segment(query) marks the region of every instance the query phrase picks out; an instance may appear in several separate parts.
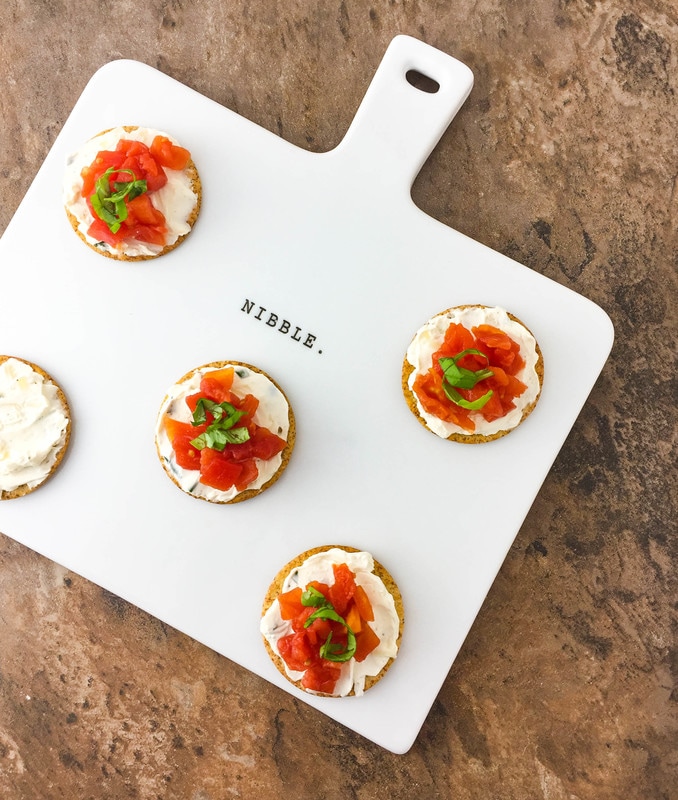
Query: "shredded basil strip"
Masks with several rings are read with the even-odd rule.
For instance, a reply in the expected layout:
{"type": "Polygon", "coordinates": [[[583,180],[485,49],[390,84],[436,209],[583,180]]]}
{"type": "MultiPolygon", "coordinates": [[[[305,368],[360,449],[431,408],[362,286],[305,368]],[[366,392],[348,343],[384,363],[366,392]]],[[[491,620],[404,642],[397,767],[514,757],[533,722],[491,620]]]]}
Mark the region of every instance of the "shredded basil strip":
{"type": "Polygon", "coordinates": [[[332,607],[329,602],[322,593],[312,586],[308,586],[301,596],[301,605],[308,607],[332,607]]]}
{"type": "Polygon", "coordinates": [[[327,660],[337,662],[344,662],[350,660],[356,652],[357,644],[355,635],[344,619],[335,610],[332,604],[327,600],[323,594],[310,585],[302,594],[301,603],[305,606],[318,608],[307,619],[304,624],[305,629],[318,619],[327,619],[337,622],[345,627],[347,634],[347,646],[332,643],[332,631],[328,635],[326,640],[321,647],[319,653],[321,657],[327,660]]]}
{"type": "Polygon", "coordinates": [[[332,633],[330,632],[325,642],[321,647],[319,652],[321,657],[327,660],[337,662],[344,662],[350,660],[355,654],[357,647],[356,638],[349,626],[345,626],[347,633],[347,644],[345,648],[341,645],[331,643],[332,637],[332,633]]]}
{"type": "Polygon", "coordinates": [[[473,401],[469,401],[464,398],[452,387],[443,384],[443,388],[447,397],[453,402],[461,407],[471,410],[478,410],[484,407],[484,406],[493,395],[493,391],[490,390],[482,396],[473,401]]]}
{"type": "Polygon", "coordinates": [[[190,442],[196,449],[201,450],[206,447],[222,452],[227,444],[241,444],[250,439],[249,430],[245,427],[233,427],[246,412],[235,408],[232,404],[225,402],[218,404],[206,398],[200,398],[193,413],[192,425],[198,426],[207,422],[207,412],[212,413],[213,421],[204,432],[190,442]]]}
{"type": "Polygon", "coordinates": [[[89,197],[92,207],[97,216],[102,219],[114,234],[118,232],[122,223],[128,215],[125,199],[131,200],[147,191],[147,182],[142,179],[137,180],[133,171],[128,169],[118,169],[111,167],[95,181],[95,192],[89,197]],[[115,193],[111,191],[110,182],[110,175],[114,174],[127,173],[133,177],[130,181],[114,182],[115,193]]]}
{"type": "Polygon", "coordinates": [[[477,355],[483,357],[489,362],[487,355],[478,349],[469,348],[462,351],[453,357],[442,357],[438,360],[443,373],[443,389],[447,398],[457,405],[469,410],[479,410],[486,404],[493,395],[493,390],[489,390],[482,396],[473,401],[469,401],[462,397],[456,388],[469,389],[474,388],[478,382],[490,377],[494,374],[492,370],[487,368],[475,371],[469,370],[458,366],[457,362],[466,355],[477,355]]]}

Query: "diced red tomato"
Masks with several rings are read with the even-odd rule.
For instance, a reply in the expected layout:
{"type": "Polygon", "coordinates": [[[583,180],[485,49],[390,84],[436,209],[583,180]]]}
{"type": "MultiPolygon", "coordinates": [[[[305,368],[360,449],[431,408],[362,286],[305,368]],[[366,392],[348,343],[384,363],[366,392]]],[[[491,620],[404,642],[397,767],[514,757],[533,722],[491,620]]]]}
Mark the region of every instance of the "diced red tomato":
{"type": "Polygon", "coordinates": [[[250,393],[241,398],[231,391],[234,374],[233,367],[208,371],[201,379],[200,390],[186,397],[186,404],[193,414],[201,397],[217,403],[228,402],[238,409],[246,412],[236,423],[236,427],[247,427],[251,438],[240,444],[228,443],[221,452],[207,447],[199,450],[189,443],[204,432],[214,419],[213,415],[206,409],[206,422],[199,426],[174,420],[166,415],[164,421],[166,432],[173,446],[179,467],[201,470],[201,483],[222,490],[228,490],[234,486],[239,491],[243,491],[255,481],[259,474],[258,461],[267,461],[285,448],[286,442],[266,428],[256,425],[252,418],[258,408],[259,400],[250,393]]]}
{"type": "Polygon", "coordinates": [[[245,397],[239,400],[237,405],[239,409],[245,412],[238,423],[243,426],[250,428],[253,424],[253,417],[259,405],[259,401],[253,394],[247,394],[245,397]]]}
{"type": "Polygon", "coordinates": [[[292,629],[297,632],[305,630],[305,624],[308,619],[317,609],[309,606],[302,606],[300,612],[292,619],[292,629]]]}
{"type": "Polygon", "coordinates": [[[150,150],[155,159],[163,166],[175,170],[183,170],[190,159],[190,152],[186,149],[179,146],[175,145],[166,137],[159,135],[154,138],[150,150]]]}
{"type": "MultiPolygon", "coordinates": [[[[282,451],[286,445],[285,441],[265,428],[254,425],[254,431],[250,430],[250,439],[242,443],[226,445],[224,452],[226,456],[236,462],[240,462],[254,458],[268,460],[282,451]]],[[[244,416],[238,424],[244,421],[244,416]]]]}
{"type": "Polygon", "coordinates": [[[154,207],[148,194],[144,193],[127,202],[128,219],[132,218],[135,223],[145,225],[156,227],[163,227],[165,222],[164,214],[154,207]]]}
{"type": "MultiPolygon", "coordinates": [[[[185,401],[192,414],[195,413],[198,403],[201,398],[204,398],[204,394],[201,392],[196,392],[196,393],[189,395],[185,398],[185,401]]],[[[210,422],[214,419],[212,415],[207,409],[205,409],[206,417],[207,421],[210,422]]]]}
{"type": "Polygon", "coordinates": [[[360,633],[362,626],[362,622],[360,614],[354,602],[351,602],[345,616],[346,624],[354,634],[360,633]]]}
{"type": "Polygon", "coordinates": [[[322,661],[321,663],[310,666],[304,673],[301,680],[302,686],[311,691],[327,694],[332,694],[340,673],[340,666],[332,662],[322,661]]]}
{"type": "Polygon", "coordinates": [[[314,650],[308,641],[305,632],[301,631],[282,637],[277,644],[279,653],[291,670],[304,671],[314,662],[315,658],[314,650]]]}
{"type": "Polygon", "coordinates": [[[459,323],[453,323],[448,326],[442,346],[432,355],[432,367],[425,373],[417,373],[412,388],[425,411],[441,420],[452,423],[471,433],[476,427],[471,415],[480,413],[486,421],[491,421],[501,418],[515,406],[514,400],[524,392],[527,386],[514,377],[526,364],[520,353],[519,345],[504,332],[494,326],[481,325],[469,330],[459,323]],[[458,389],[460,395],[466,400],[473,401],[492,391],[492,395],[482,408],[476,411],[471,411],[456,404],[447,397],[443,388],[443,375],[438,359],[445,357],[455,357],[466,349],[478,350],[485,355],[467,354],[457,361],[458,366],[475,371],[487,368],[493,370],[493,375],[477,383],[473,389],[458,389]]]}
{"type": "Polygon", "coordinates": [[[290,620],[297,616],[302,611],[304,607],[301,603],[301,599],[302,591],[301,587],[296,587],[288,591],[280,594],[277,598],[282,619],[286,620],[290,620]]]}
{"type": "MultiPolygon", "coordinates": [[[[315,619],[306,629],[306,634],[309,641],[312,645],[320,647],[327,639],[330,633],[333,633],[333,627],[334,623],[326,619],[315,619]]],[[[315,609],[310,610],[315,611],[315,609]]]]}
{"type": "Polygon", "coordinates": [[[231,366],[222,368],[211,370],[203,377],[209,377],[210,380],[218,383],[224,391],[230,390],[232,386],[235,372],[234,367],[231,366]]]}
{"type": "Polygon", "coordinates": [[[212,377],[212,373],[208,373],[201,379],[200,386],[200,393],[208,399],[216,403],[231,402],[232,398],[230,390],[230,385],[226,386],[224,381],[217,378],[212,377]]]}
{"type": "Polygon", "coordinates": [[[167,175],[163,167],[182,170],[190,158],[190,152],[174,145],[165,137],[156,137],[150,149],[143,142],[121,138],[114,151],[99,151],[91,165],[80,171],[83,182],[81,193],[87,201],[94,220],[88,231],[89,235],[114,247],[118,246],[127,238],[163,246],[167,230],[164,215],[152,204],[152,194],[162,188],[167,182],[167,175]],[[127,182],[133,178],[126,170],[133,172],[134,180],[146,180],[146,192],[131,200],[125,199],[128,215],[116,233],[112,233],[106,224],[95,213],[90,200],[96,189],[96,181],[110,168],[116,170],[109,175],[109,183],[113,192],[115,182],[127,182]]]}
{"type": "Polygon", "coordinates": [[[332,694],[341,670],[342,662],[330,661],[321,657],[319,652],[331,633],[331,643],[340,648],[348,647],[347,626],[356,637],[356,651],[353,657],[358,661],[362,661],[380,644],[380,639],[368,623],[375,618],[371,603],[363,587],[355,583],[355,575],[346,564],[333,564],[334,583],[329,585],[316,581],[310,581],[306,588],[311,586],[321,593],[332,605],[337,613],[344,618],[345,624],[331,620],[319,618],[307,625],[308,618],[316,611],[316,607],[306,607],[301,604],[302,589],[298,587],[283,594],[278,598],[283,619],[291,620],[294,633],[282,638],[278,644],[280,654],[290,669],[304,672],[301,682],[303,687],[313,691],[332,694]],[[346,610],[342,613],[339,608],[343,605],[346,610]]]}
{"type": "Polygon", "coordinates": [[[121,227],[121,231],[125,231],[126,237],[147,243],[162,246],[165,241],[165,230],[161,230],[154,226],[132,223],[121,227]]]}
{"type": "Polygon", "coordinates": [[[94,220],[88,229],[88,235],[100,242],[102,241],[114,247],[118,244],[119,238],[111,232],[105,222],[97,217],[94,220]]]}
{"type": "Polygon", "coordinates": [[[237,491],[244,491],[249,485],[255,481],[259,474],[258,468],[254,459],[249,459],[239,463],[242,469],[241,473],[235,484],[237,491]]]}
{"type": "Polygon", "coordinates": [[[308,583],[307,587],[312,587],[316,589],[316,591],[320,592],[326,599],[329,594],[329,585],[315,580],[313,580],[308,583]]]}
{"type": "Polygon", "coordinates": [[[374,620],[374,614],[372,606],[366,591],[361,585],[357,584],[354,592],[353,599],[362,620],[369,622],[374,620]]]}
{"type": "Polygon", "coordinates": [[[239,479],[242,472],[242,466],[223,457],[222,453],[206,446],[200,452],[200,482],[221,491],[226,491],[232,488],[239,479]]]}
{"type": "Polygon", "coordinates": [[[348,608],[349,603],[353,596],[356,587],[354,575],[346,564],[333,564],[334,582],[329,591],[329,599],[332,604],[339,615],[344,616],[348,608]]]}
{"type": "Polygon", "coordinates": [[[285,440],[270,431],[266,428],[257,426],[253,436],[254,446],[254,457],[264,460],[268,460],[284,450],[286,444],[285,440]]]}
{"type": "Polygon", "coordinates": [[[200,435],[204,430],[206,426],[194,426],[190,423],[178,421],[174,419],[166,413],[163,418],[163,425],[169,439],[173,442],[176,437],[180,435],[185,435],[194,438],[200,435]]]}
{"type": "Polygon", "coordinates": [[[356,650],[355,657],[356,661],[361,662],[379,645],[380,639],[370,626],[366,624],[356,636],[356,650]]]}
{"type": "Polygon", "coordinates": [[[172,444],[174,451],[177,464],[183,469],[194,470],[201,470],[201,459],[200,452],[190,443],[197,435],[193,432],[189,434],[180,434],[174,437],[172,444]]]}

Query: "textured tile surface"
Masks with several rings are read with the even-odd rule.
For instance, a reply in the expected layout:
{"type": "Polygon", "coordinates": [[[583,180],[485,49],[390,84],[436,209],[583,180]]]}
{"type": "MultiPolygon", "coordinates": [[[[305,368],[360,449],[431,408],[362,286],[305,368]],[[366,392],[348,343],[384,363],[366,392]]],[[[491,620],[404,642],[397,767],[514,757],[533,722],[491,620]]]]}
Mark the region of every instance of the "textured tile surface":
{"type": "Polygon", "coordinates": [[[119,599],[0,535],[0,797],[7,798],[277,798],[284,792],[327,799],[469,798],[569,800],[670,799],[678,786],[678,602],[676,518],[676,180],[678,172],[678,16],[673,2],[645,0],[635,3],[504,0],[316,3],[309,0],[196,0],[102,1],[87,8],[74,0],[4,0],[0,9],[0,232],[4,230],[87,80],[99,66],[120,56],[145,61],[301,147],[324,151],[340,141],[390,39],[399,32],[413,35],[467,62],[476,76],[473,92],[416,181],[414,199],[427,213],[596,301],[611,315],[617,331],[613,352],[510,552],[413,748],[404,756],[391,755],[119,599]]]}

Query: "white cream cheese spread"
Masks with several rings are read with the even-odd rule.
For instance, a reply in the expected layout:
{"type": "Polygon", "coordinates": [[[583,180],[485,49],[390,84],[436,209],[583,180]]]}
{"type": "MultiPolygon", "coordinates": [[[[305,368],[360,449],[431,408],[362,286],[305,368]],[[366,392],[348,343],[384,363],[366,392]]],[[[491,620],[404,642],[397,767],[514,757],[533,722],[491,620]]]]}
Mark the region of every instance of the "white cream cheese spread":
{"type": "MultiPolygon", "coordinates": [[[[297,586],[305,588],[310,581],[314,580],[331,585],[334,581],[332,565],[346,563],[355,575],[355,583],[363,587],[371,602],[375,619],[369,624],[380,639],[379,645],[361,662],[352,659],[342,664],[341,672],[333,693],[336,696],[346,696],[353,690],[356,695],[363,695],[366,676],[376,676],[397,653],[400,622],[393,598],[379,576],[375,574],[373,557],[368,552],[348,552],[336,547],[311,556],[299,566],[294,568],[285,579],[281,590],[281,594],[297,586]]],[[[278,652],[277,643],[281,638],[293,632],[292,621],[282,619],[277,600],[266,611],[261,620],[260,631],[274,652],[278,652]]],[[[286,674],[295,682],[300,681],[304,673],[291,670],[285,665],[286,674]]]]}
{"type": "Polygon", "coordinates": [[[21,486],[36,487],[48,477],[66,440],[68,421],[67,411],[60,398],[57,387],[31,368],[27,363],[10,357],[0,365],[0,491],[10,492],[21,486]]]}
{"type": "Polygon", "coordinates": [[[527,386],[526,390],[514,400],[515,407],[501,418],[487,422],[479,411],[469,414],[476,427],[474,433],[487,436],[516,427],[521,421],[524,410],[536,400],[540,392],[540,382],[535,368],[538,361],[538,355],[535,338],[523,325],[511,318],[504,309],[496,307],[474,306],[461,306],[436,315],[417,331],[407,351],[406,359],[415,368],[408,378],[408,386],[416,400],[418,411],[429,429],[443,438],[459,433],[468,435],[468,431],[453,423],[439,419],[424,410],[412,386],[418,373],[424,374],[432,367],[432,355],[442,346],[448,326],[453,323],[461,324],[470,331],[474,326],[491,325],[506,333],[520,348],[520,353],[526,365],[514,376],[527,386]]]}
{"type": "MultiPolygon", "coordinates": [[[[163,419],[165,414],[179,421],[188,423],[192,422],[192,414],[185,401],[186,397],[198,392],[203,375],[214,370],[214,367],[205,367],[195,371],[187,380],[176,384],[170,388],[158,414],[155,436],[160,457],[181,488],[187,493],[215,502],[228,502],[241,493],[234,487],[224,492],[199,482],[200,473],[196,470],[187,470],[178,465],[170,440],[165,430],[163,419]]],[[[225,364],[219,369],[234,366],[234,377],[231,391],[240,398],[251,393],[260,401],[252,420],[259,426],[264,427],[286,441],[289,431],[289,405],[284,395],[267,376],[243,366],[225,364]]],[[[282,452],[267,460],[255,459],[259,475],[246,489],[259,489],[277,472],[282,462],[282,452]]]]}
{"type": "MultiPolygon", "coordinates": [[[[81,190],[83,182],[81,171],[92,164],[99,151],[114,150],[121,139],[140,141],[149,147],[157,135],[166,136],[175,146],[180,144],[166,133],[153,129],[140,127],[128,132],[122,127],[117,127],[93,137],[67,159],[63,188],[63,200],[65,207],[78,221],[78,229],[87,242],[109,252],[115,251],[110,245],[89,236],[87,232],[94,219],[81,190]]],[[[164,246],[129,239],[124,242],[124,253],[128,256],[156,256],[165,248],[174,244],[180,236],[186,235],[190,230],[188,222],[198,199],[193,189],[191,177],[185,170],[175,170],[163,167],[168,179],[165,185],[150,195],[154,207],[164,214],[167,229],[164,246]]]]}

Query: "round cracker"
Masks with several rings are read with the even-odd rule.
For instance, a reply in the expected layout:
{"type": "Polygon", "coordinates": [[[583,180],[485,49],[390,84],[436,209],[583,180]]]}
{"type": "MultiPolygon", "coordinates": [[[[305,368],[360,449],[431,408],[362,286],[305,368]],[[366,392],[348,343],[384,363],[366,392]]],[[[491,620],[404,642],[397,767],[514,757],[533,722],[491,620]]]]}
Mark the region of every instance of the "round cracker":
{"type": "MultiPolygon", "coordinates": [[[[79,221],[69,210],[65,209],[66,214],[73,230],[85,244],[99,254],[114,260],[128,262],[150,260],[157,258],[173,250],[181,244],[191,232],[200,212],[202,200],[202,184],[197,168],[191,157],[183,171],[187,174],[191,182],[191,188],[196,198],[195,205],[187,220],[190,230],[185,234],[179,236],[175,242],[166,246],[156,254],[130,256],[124,253],[110,250],[90,241],[79,228],[79,221]]],[[[140,126],[127,126],[121,126],[127,133],[137,130],[140,126]]],[[[106,133],[111,129],[109,128],[97,134],[93,139],[106,133]]]]}
{"type": "Polygon", "coordinates": [[[44,369],[32,362],[15,356],[0,355],[0,364],[12,358],[29,366],[33,371],[42,376],[43,380],[56,388],[57,396],[62,406],[64,413],[67,418],[67,425],[63,441],[57,453],[55,461],[47,475],[38,483],[32,487],[27,484],[21,485],[10,491],[4,491],[0,489],[0,500],[9,500],[30,494],[44,484],[56,471],[62,462],[70,442],[72,424],[69,404],[61,387],[44,369]]]}
{"type": "MultiPolygon", "coordinates": [[[[230,360],[210,362],[195,368],[187,373],[175,383],[180,384],[188,381],[199,371],[207,369],[216,370],[229,366],[244,367],[264,376],[278,389],[285,398],[288,408],[288,419],[289,427],[286,441],[287,443],[281,454],[282,459],[280,465],[274,474],[259,489],[246,489],[229,500],[212,499],[185,492],[196,499],[223,505],[233,504],[255,497],[273,485],[280,477],[287,467],[296,440],[296,427],[294,414],[289,399],[278,383],[268,374],[263,370],[248,363],[230,360]]],[[[168,469],[157,442],[156,436],[156,451],[165,472],[176,486],[184,492],[175,475],[168,469]]],[[[160,406],[161,411],[168,399],[166,394],[160,406]]]]}
{"type": "MultiPolygon", "coordinates": [[[[336,548],[350,553],[361,552],[358,548],[344,545],[325,545],[309,549],[300,554],[290,561],[278,572],[268,588],[262,607],[262,617],[282,592],[282,588],[286,578],[294,569],[300,566],[311,556],[336,548]]],[[[396,581],[384,566],[373,555],[374,567],[373,573],[381,579],[394,602],[399,621],[399,630],[397,640],[397,646],[399,650],[403,632],[405,617],[402,597],[396,581]]],[[[274,651],[269,642],[262,636],[265,647],[272,661],[280,673],[289,681],[303,691],[308,691],[302,686],[300,681],[294,681],[286,672],[284,662],[280,655],[274,651]]],[[[377,675],[365,677],[364,692],[381,680],[393,663],[394,658],[390,658],[377,675]]],[[[309,692],[315,696],[338,697],[337,695],[309,692]]],[[[353,688],[347,696],[352,696],[356,693],[353,688]]]]}
{"type": "MultiPolygon", "coordinates": [[[[447,436],[447,440],[470,444],[482,443],[498,439],[508,434],[522,424],[535,408],[541,394],[544,376],[544,365],[542,352],[536,339],[531,331],[518,317],[507,311],[508,318],[520,325],[534,337],[537,356],[537,361],[535,369],[539,383],[539,390],[534,400],[526,406],[522,413],[520,421],[513,427],[488,434],[454,432],[447,436]]],[[[403,363],[401,379],[402,390],[409,408],[421,424],[434,435],[438,435],[428,427],[426,420],[420,413],[416,396],[409,386],[409,378],[414,371],[414,367],[405,356],[403,363]]],[[[433,316],[437,317],[457,309],[472,308],[489,308],[488,306],[477,304],[467,304],[449,308],[433,316]]]]}

